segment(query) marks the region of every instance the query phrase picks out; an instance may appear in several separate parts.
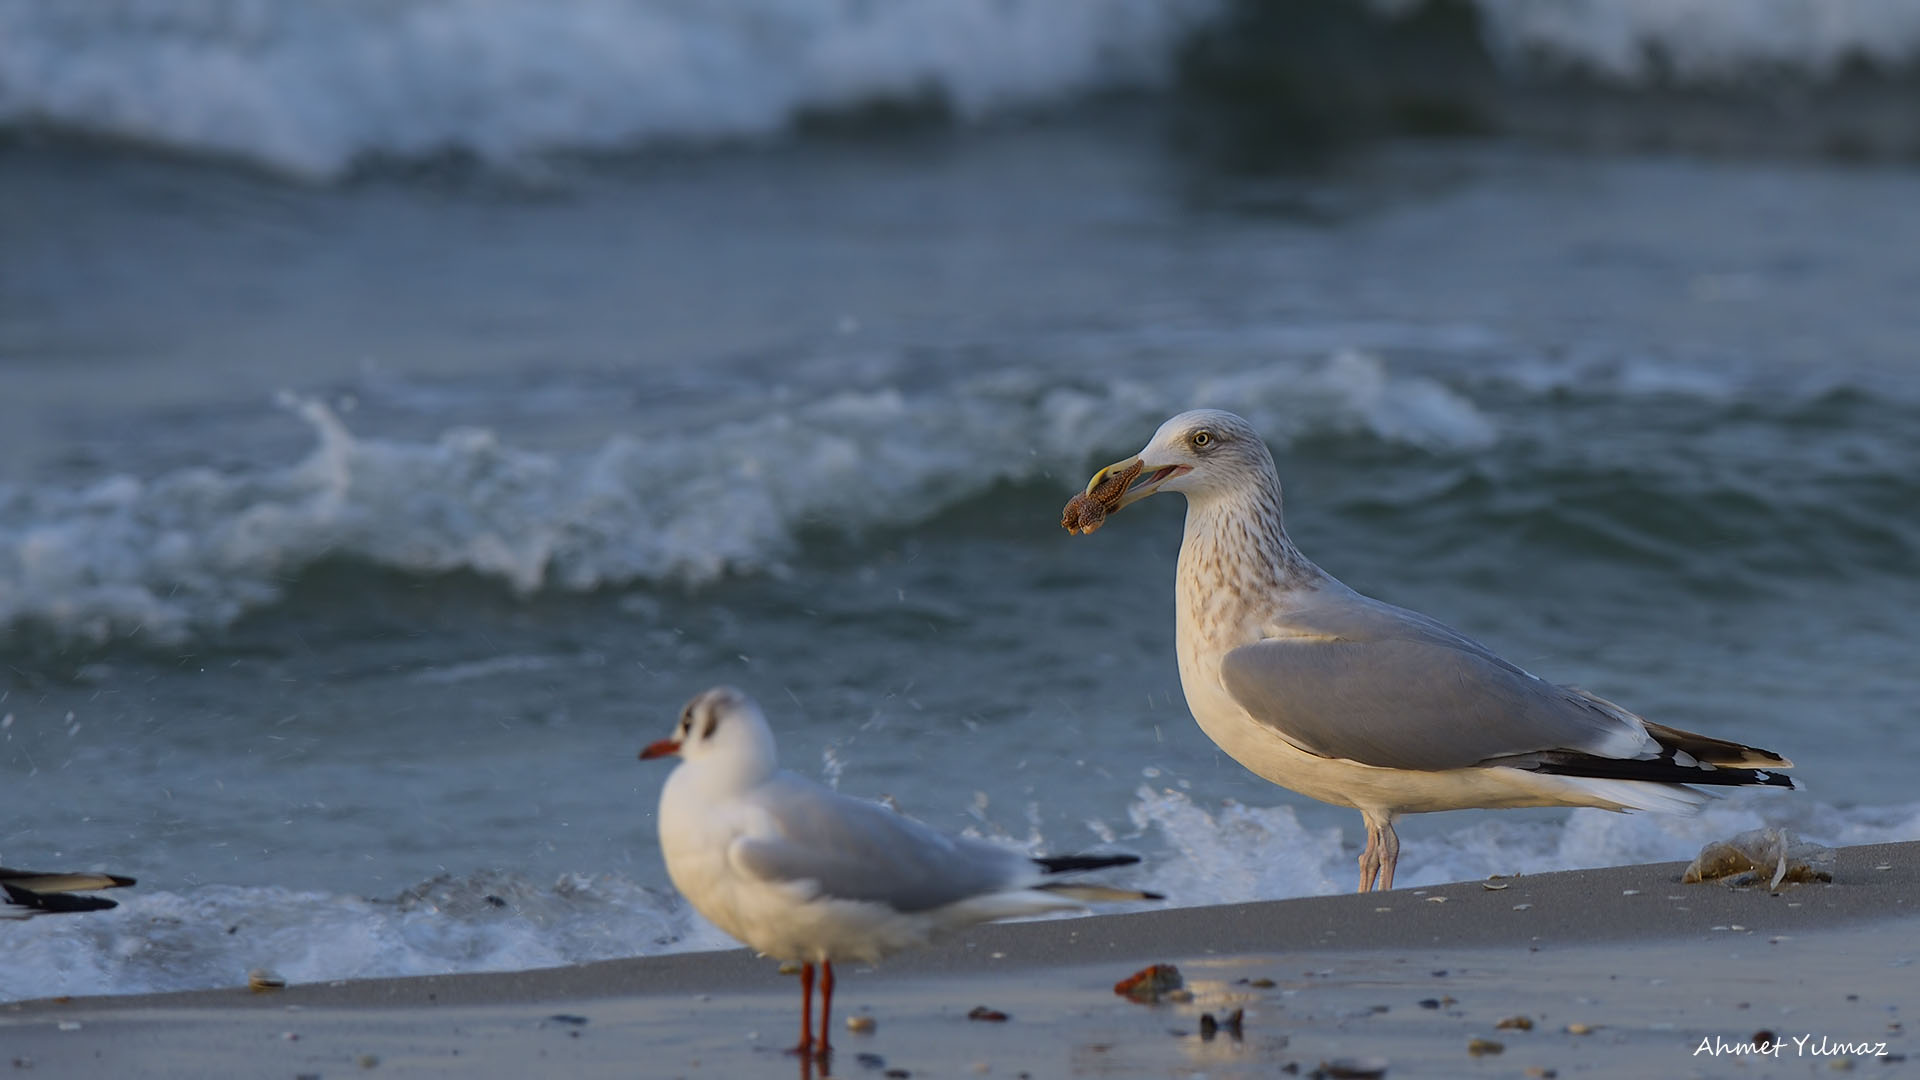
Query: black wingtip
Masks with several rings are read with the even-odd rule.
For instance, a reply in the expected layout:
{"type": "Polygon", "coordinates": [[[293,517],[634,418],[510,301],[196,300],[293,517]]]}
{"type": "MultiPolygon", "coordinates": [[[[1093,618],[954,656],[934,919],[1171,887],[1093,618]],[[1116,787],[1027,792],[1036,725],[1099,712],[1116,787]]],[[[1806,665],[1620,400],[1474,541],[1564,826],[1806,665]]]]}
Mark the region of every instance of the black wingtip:
{"type": "Polygon", "coordinates": [[[43,910],[59,913],[87,912],[109,910],[119,906],[116,900],[86,896],[59,894],[48,895],[42,894],[43,910]]]}
{"type": "Polygon", "coordinates": [[[1547,755],[1527,767],[1538,772],[1588,778],[1626,780],[1713,787],[1769,786],[1796,790],[1799,786],[1789,775],[1777,768],[1721,767],[1677,764],[1670,759],[1610,759],[1587,755],[1547,755]]]}
{"type": "Polygon", "coordinates": [[[1141,861],[1139,856],[1130,854],[1111,855],[1036,856],[1032,861],[1049,873],[1076,872],[1137,864],[1141,861]]]}
{"type": "Polygon", "coordinates": [[[117,901],[89,896],[57,893],[40,893],[21,886],[0,883],[0,889],[4,889],[7,898],[16,905],[49,913],[65,913],[107,910],[118,906],[117,901]]]}

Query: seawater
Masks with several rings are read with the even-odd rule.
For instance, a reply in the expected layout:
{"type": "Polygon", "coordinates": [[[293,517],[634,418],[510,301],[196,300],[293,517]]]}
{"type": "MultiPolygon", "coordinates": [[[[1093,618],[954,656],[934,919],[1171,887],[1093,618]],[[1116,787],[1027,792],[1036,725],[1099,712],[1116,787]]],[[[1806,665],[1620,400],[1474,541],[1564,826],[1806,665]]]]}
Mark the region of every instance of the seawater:
{"type": "MultiPolygon", "coordinates": [[[[0,927],[6,998],[232,985],[263,965],[297,980],[525,967],[727,945],[675,897],[659,864],[652,810],[665,769],[633,760],[695,691],[724,680],[764,701],[790,768],[953,828],[1035,851],[1115,846],[1147,857],[1130,879],[1187,905],[1343,891],[1354,881],[1358,816],[1291,796],[1225,760],[1186,715],[1171,654],[1178,502],[1151,499],[1080,539],[1058,530],[1058,508],[1094,468],[1137,449],[1165,415],[1200,404],[1247,414],[1275,447],[1294,539],[1352,586],[1443,618],[1545,676],[1589,687],[1659,721],[1758,743],[1795,758],[1806,792],[1736,794],[1691,819],[1556,811],[1430,815],[1404,824],[1403,884],[1689,856],[1705,841],[1767,822],[1830,844],[1920,838],[1909,779],[1920,455],[1915,177],[1902,167],[1563,153],[1506,142],[1389,142],[1275,172],[1239,173],[1190,156],[1151,106],[1069,105],[1053,116],[460,171],[342,171],[374,138],[354,113],[316,145],[212,147],[276,164],[276,174],[200,158],[165,125],[195,115],[180,84],[138,136],[169,154],[19,137],[0,148],[7,240],[0,253],[0,855],[8,864],[109,867],[142,879],[113,913],[0,927]]],[[[107,27],[0,4],[31,43],[58,29],[109,53],[145,33],[141,4],[107,27]]]]}

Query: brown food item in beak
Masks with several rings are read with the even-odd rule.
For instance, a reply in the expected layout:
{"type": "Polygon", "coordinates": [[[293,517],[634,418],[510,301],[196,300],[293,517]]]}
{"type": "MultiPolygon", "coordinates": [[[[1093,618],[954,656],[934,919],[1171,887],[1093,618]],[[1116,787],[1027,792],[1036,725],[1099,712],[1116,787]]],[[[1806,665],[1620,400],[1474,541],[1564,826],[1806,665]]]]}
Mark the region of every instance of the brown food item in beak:
{"type": "Polygon", "coordinates": [[[1119,508],[1120,500],[1131,483],[1144,469],[1144,460],[1137,459],[1127,469],[1110,475],[1091,491],[1077,494],[1064,506],[1061,524],[1069,533],[1083,535],[1090,534],[1102,525],[1106,516],[1119,508]]]}

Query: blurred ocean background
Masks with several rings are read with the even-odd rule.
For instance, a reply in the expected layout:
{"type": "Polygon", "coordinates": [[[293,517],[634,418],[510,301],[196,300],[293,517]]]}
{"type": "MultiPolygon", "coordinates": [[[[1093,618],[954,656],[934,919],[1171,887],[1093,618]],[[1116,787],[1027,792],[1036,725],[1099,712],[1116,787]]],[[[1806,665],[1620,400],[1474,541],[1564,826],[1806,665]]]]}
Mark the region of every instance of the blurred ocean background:
{"type": "Polygon", "coordinates": [[[633,760],[695,691],[724,680],[766,703],[790,767],[949,828],[1056,851],[1112,845],[1148,856],[1136,878],[1188,905],[1351,889],[1360,821],[1257,780],[1214,749],[1186,714],[1170,650],[1179,500],[1153,500],[1070,540],[1057,512],[1093,468],[1138,449],[1165,415],[1203,403],[1247,414],[1273,441],[1301,547],[1354,587],[1448,620],[1544,676],[1585,685],[1661,722],[1757,743],[1795,758],[1806,792],[1741,794],[1690,820],[1558,811],[1420,816],[1406,822],[1401,884],[1689,856],[1706,840],[1768,821],[1830,844],[1920,838],[1914,694],[1920,587],[1920,5],[1910,0],[911,0],[0,0],[0,860],[42,868],[109,868],[141,879],[111,914],[0,925],[0,999],[230,985],[262,966],[297,980],[528,967],[728,944],[674,897],[657,858],[653,806],[666,769],[633,760]]]}

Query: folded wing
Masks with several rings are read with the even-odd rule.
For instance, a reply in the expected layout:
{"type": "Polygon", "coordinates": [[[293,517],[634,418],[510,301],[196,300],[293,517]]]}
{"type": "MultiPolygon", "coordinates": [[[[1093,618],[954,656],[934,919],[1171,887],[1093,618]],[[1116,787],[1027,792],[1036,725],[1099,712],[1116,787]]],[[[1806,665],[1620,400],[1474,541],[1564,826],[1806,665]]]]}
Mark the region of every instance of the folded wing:
{"type": "Polygon", "coordinates": [[[759,791],[778,826],[778,834],[741,837],[729,848],[729,859],[739,871],[766,882],[808,884],[821,896],[883,904],[899,912],[919,912],[1004,889],[1024,887],[1039,880],[1039,868],[1023,855],[977,841],[948,836],[881,805],[844,796],[784,772],[759,791]]]}
{"type": "Polygon", "coordinates": [[[1433,771],[1471,767],[1514,756],[1559,750],[1626,759],[1657,755],[1659,748],[1636,717],[1580,692],[1539,679],[1433,619],[1342,590],[1316,596],[1276,617],[1267,639],[1229,651],[1220,664],[1223,686],[1255,720],[1307,752],[1386,768],[1433,771]]]}

